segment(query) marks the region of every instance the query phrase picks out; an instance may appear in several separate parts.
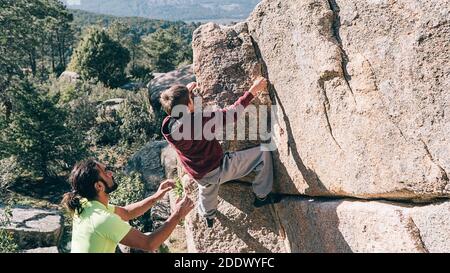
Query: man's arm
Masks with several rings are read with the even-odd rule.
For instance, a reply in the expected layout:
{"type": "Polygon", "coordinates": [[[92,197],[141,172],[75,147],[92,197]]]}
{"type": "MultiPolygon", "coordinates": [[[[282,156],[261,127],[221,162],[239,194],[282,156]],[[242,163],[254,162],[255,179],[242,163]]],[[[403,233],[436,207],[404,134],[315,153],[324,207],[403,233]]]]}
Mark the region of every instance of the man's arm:
{"type": "Polygon", "coordinates": [[[162,243],[168,238],[173,231],[177,225],[194,207],[194,203],[186,196],[179,202],[178,202],[174,212],[164,224],[154,232],[149,235],[144,234],[136,229],[131,229],[128,233],[120,242],[121,244],[126,245],[130,247],[149,251],[153,251],[157,250],[162,243]]]}
{"type": "Polygon", "coordinates": [[[136,218],[142,215],[146,212],[159,200],[165,195],[165,193],[169,191],[175,187],[175,182],[172,180],[166,180],[160,184],[158,191],[153,195],[145,199],[135,203],[122,207],[116,206],[115,213],[119,215],[124,221],[128,221],[136,218]]]}

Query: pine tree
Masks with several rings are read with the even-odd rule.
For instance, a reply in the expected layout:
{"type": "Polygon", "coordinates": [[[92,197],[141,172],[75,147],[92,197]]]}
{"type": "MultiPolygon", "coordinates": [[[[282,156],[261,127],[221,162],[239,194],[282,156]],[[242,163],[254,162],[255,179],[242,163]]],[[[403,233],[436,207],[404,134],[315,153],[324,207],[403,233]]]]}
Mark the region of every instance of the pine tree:
{"type": "Polygon", "coordinates": [[[90,28],[82,39],[79,45],[73,54],[69,69],[78,73],[85,79],[96,79],[113,88],[118,87],[126,82],[125,68],[130,61],[130,52],[118,42],[113,40],[106,32],[107,31],[97,28],[90,28]]]}
{"type": "Polygon", "coordinates": [[[176,28],[172,27],[166,30],[161,29],[149,35],[143,39],[143,49],[151,60],[154,71],[163,72],[167,72],[175,69],[177,65],[187,60],[192,62],[192,55],[190,45],[184,41],[180,34],[178,34],[176,28]]]}

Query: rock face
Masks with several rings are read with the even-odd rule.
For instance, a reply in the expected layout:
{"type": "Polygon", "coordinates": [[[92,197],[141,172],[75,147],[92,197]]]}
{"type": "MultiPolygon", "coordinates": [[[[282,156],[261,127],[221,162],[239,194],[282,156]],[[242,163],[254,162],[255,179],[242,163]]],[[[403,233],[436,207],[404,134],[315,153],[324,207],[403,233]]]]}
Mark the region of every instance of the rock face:
{"type": "Polygon", "coordinates": [[[155,141],[148,143],[140,150],[135,154],[132,157],[129,161],[125,169],[126,173],[137,172],[141,174],[146,184],[146,188],[147,192],[155,192],[158,188],[160,183],[165,177],[165,172],[164,168],[161,164],[161,150],[167,146],[167,142],[163,141],[155,141]]]}
{"type": "Polygon", "coordinates": [[[78,73],[69,71],[64,71],[59,77],[59,79],[64,81],[73,82],[71,83],[78,81],[80,79],[80,75],[78,73]]]}
{"type": "Polygon", "coordinates": [[[289,0],[285,1],[263,1],[248,20],[248,33],[244,23],[232,28],[208,24],[201,27],[194,33],[194,68],[205,99],[220,106],[230,105],[249,84],[249,80],[259,60],[272,85],[270,91],[278,114],[275,132],[278,149],[276,153],[277,175],[282,190],[293,194],[354,196],[365,198],[426,199],[442,196],[449,196],[450,188],[447,174],[450,170],[450,117],[444,113],[450,111],[450,69],[448,65],[450,29],[448,18],[449,7],[434,1],[415,2],[407,1],[366,1],[289,0]]]}
{"type": "MultiPolygon", "coordinates": [[[[49,210],[26,208],[13,208],[12,211],[11,225],[5,228],[12,232],[16,243],[20,249],[30,249],[57,246],[62,232],[62,223],[63,219],[59,211],[53,210],[49,210]]],[[[3,215],[3,209],[0,207],[0,215],[3,215]]]]}
{"type": "Polygon", "coordinates": [[[367,201],[367,202],[342,199],[338,200],[319,200],[299,198],[289,198],[284,200],[277,206],[282,226],[286,233],[287,244],[292,252],[406,252],[450,252],[450,241],[448,236],[450,229],[450,202],[446,202],[435,204],[415,207],[410,205],[388,202],[367,201]]]}
{"type": "MultiPolygon", "coordinates": [[[[148,143],[131,158],[128,163],[125,170],[129,173],[133,172],[137,172],[141,174],[146,185],[145,186],[148,196],[154,194],[157,190],[161,181],[163,181],[167,178],[175,178],[177,175],[177,163],[176,152],[168,145],[166,141],[156,141],[148,143]]],[[[153,229],[156,229],[162,225],[169,217],[171,213],[169,195],[167,194],[163,199],[158,201],[152,208],[150,214],[153,225],[153,229]]]]}
{"type": "MultiPolygon", "coordinates": [[[[194,61],[194,72],[197,78],[199,85],[199,95],[202,99],[203,107],[218,107],[223,108],[232,104],[251,87],[253,78],[261,74],[261,65],[256,54],[252,39],[248,33],[247,24],[242,23],[229,27],[221,26],[212,23],[208,23],[198,28],[193,35],[194,61]]],[[[230,140],[223,143],[224,150],[239,150],[255,146],[261,142],[248,140],[243,141],[230,140]]],[[[255,99],[253,105],[270,105],[271,101],[268,94],[263,94],[259,98],[255,99]]]]}
{"type": "MultiPolygon", "coordinates": [[[[205,105],[224,107],[230,105],[250,86],[252,76],[261,73],[270,80],[269,97],[262,93],[253,103],[258,105],[272,103],[276,114],[271,120],[277,150],[273,151],[276,189],[294,195],[301,194],[318,197],[314,199],[289,198],[269,210],[261,212],[256,230],[242,223],[252,222],[250,191],[231,186],[222,186],[218,226],[209,230],[194,212],[189,215],[186,226],[189,250],[197,252],[252,252],[448,252],[450,247],[449,222],[450,173],[450,65],[450,6],[447,1],[427,0],[422,1],[278,0],[263,0],[246,22],[230,27],[207,24],[196,30],[193,37],[194,69],[205,105]],[[390,201],[357,201],[346,197],[368,199],[385,199],[390,201]],[[261,243],[262,236],[268,240],[261,243]]],[[[229,141],[223,146],[227,149],[242,149],[256,143],[229,141]]]]}
{"type": "MultiPolygon", "coordinates": [[[[275,252],[286,252],[282,233],[273,216],[274,210],[270,207],[258,208],[254,208],[252,204],[253,198],[251,187],[247,185],[230,183],[221,186],[219,193],[219,203],[218,208],[219,212],[213,228],[208,228],[205,221],[199,215],[195,210],[188,215],[185,222],[188,252],[228,253],[231,252],[247,253],[252,252],[260,253],[275,252]]],[[[193,200],[197,200],[197,195],[196,190],[188,193],[193,200]]]]}
{"type": "Polygon", "coordinates": [[[42,248],[39,248],[31,249],[23,251],[23,253],[59,253],[58,248],[56,247],[46,247],[42,248]]]}

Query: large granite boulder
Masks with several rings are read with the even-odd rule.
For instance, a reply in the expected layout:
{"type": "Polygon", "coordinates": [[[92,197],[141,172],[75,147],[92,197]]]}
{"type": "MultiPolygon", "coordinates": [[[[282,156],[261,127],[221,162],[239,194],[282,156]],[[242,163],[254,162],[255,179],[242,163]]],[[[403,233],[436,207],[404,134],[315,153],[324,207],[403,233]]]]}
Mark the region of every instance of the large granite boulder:
{"type": "MultiPolygon", "coordinates": [[[[228,183],[221,186],[219,194],[218,214],[213,228],[208,228],[204,219],[194,210],[187,216],[185,222],[187,246],[188,252],[213,253],[246,253],[253,252],[260,253],[283,252],[287,251],[284,244],[283,232],[277,223],[274,209],[270,206],[259,208],[253,208],[253,195],[251,187],[246,183],[228,183]]],[[[197,200],[197,189],[195,185],[185,181],[187,195],[193,200],[197,200]]]]}
{"type": "MultiPolygon", "coordinates": [[[[242,23],[232,26],[220,26],[213,23],[209,23],[199,27],[193,34],[194,62],[194,72],[196,76],[199,87],[198,95],[202,98],[202,106],[206,109],[224,108],[232,104],[250,88],[255,78],[262,74],[262,66],[256,54],[254,45],[251,37],[248,32],[247,24],[242,23]]],[[[261,143],[261,138],[265,137],[258,134],[258,132],[252,133],[245,124],[245,118],[241,118],[238,122],[242,122],[242,127],[235,126],[230,128],[236,132],[240,132],[241,128],[245,129],[245,140],[242,139],[238,140],[232,137],[236,134],[225,134],[224,136],[227,141],[223,141],[223,145],[224,150],[241,150],[247,148],[253,147],[261,143]]],[[[259,106],[263,104],[267,110],[271,104],[271,100],[267,92],[257,97],[251,106],[246,110],[252,109],[253,116],[249,115],[252,120],[258,120],[259,106]]]]}
{"type": "MultiPolygon", "coordinates": [[[[142,175],[145,184],[145,188],[148,196],[154,194],[157,190],[161,182],[167,179],[176,179],[178,170],[176,152],[168,145],[166,141],[154,141],[148,143],[131,157],[127,164],[125,171],[128,173],[136,172],[142,175]]],[[[153,229],[159,228],[169,217],[171,213],[171,207],[168,193],[164,198],[160,200],[151,208],[150,217],[153,229]]]]}
{"type": "Polygon", "coordinates": [[[287,244],[291,252],[374,252],[450,252],[450,202],[445,202],[420,206],[414,206],[400,203],[371,201],[360,201],[345,199],[331,200],[291,197],[284,199],[277,209],[282,227],[286,234],[287,244]]]}
{"type": "MultiPolygon", "coordinates": [[[[374,198],[400,199],[421,201],[450,196],[449,172],[450,168],[450,116],[445,114],[450,111],[450,67],[448,61],[450,54],[450,23],[448,19],[450,6],[441,1],[391,1],[303,0],[270,1],[266,0],[258,5],[246,24],[239,24],[233,27],[222,27],[212,24],[202,25],[194,34],[194,69],[205,101],[220,106],[230,105],[249,86],[251,77],[258,69],[258,62],[262,64],[262,72],[271,81],[270,92],[277,114],[274,124],[274,138],[278,149],[274,152],[276,177],[280,190],[293,194],[299,193],[317,196],[351,196],[369,199],[374,198]]],[[[243,148],[238,144],[230,147],[243,148]]]]}
{"type": "Polygon", "coordinates": [[[65,71],[59,76],[59,80],[65,81],[68,82],[74,83],[81,79],[80,75],[78,73],[70,71],[65,71]]]}
{"type": "Polygon", "coordinates": [[[128,173],[136,172],[141,174],[143,179],[146,184],[145,187],[147,192],[151,193],[157,190],[161,181],[165,180],[165,170],[161,163],[161,153],[162,149],[169,145],[164,141],[153,141],[149,142],[132,156],[129,160],[125,168],[125,172],[128,173]]]}
{"type": "Polygon", "coordinates": [[[57,247],[45,247],[41,248],[37,248],[26,250],[25,250],[21,253],[59,253],[59,251],[57,247]]]}
{"type": "MultiPolygon", "coordinates": [[[[18,245],[19,249],[28,249],[58,246],[60,238],[62,234],[63,226],[63,218],[60,212],[56,210],[25,208],[12,208],[12,215],[9,225],[5,227],[8,231],[12,232],[15,243],[18,245]]],[[[4,215],[4,209],[0,207],[0,215],[4,215]]]]}

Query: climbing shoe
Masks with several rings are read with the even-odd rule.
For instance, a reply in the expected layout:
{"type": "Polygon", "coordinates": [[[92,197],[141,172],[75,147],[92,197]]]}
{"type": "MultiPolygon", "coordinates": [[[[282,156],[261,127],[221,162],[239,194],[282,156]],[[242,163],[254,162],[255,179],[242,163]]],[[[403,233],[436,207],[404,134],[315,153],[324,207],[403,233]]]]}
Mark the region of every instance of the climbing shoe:
{"type": "Polygon", "coordinates": [[[266,205],[279,203],[280,202],[282,198],[281,194],[271,192],[264,198],[260,198],[256,196],[255,195],[255,199],[253,205],[258,208],[266,205]]]}
{"type": "Polygon", "coordinates": [[[209,219],[211,218],[206,218],[206,221],[208,228],[212,228],[214,224],[214,219],[213,218],[209,219]]]}

